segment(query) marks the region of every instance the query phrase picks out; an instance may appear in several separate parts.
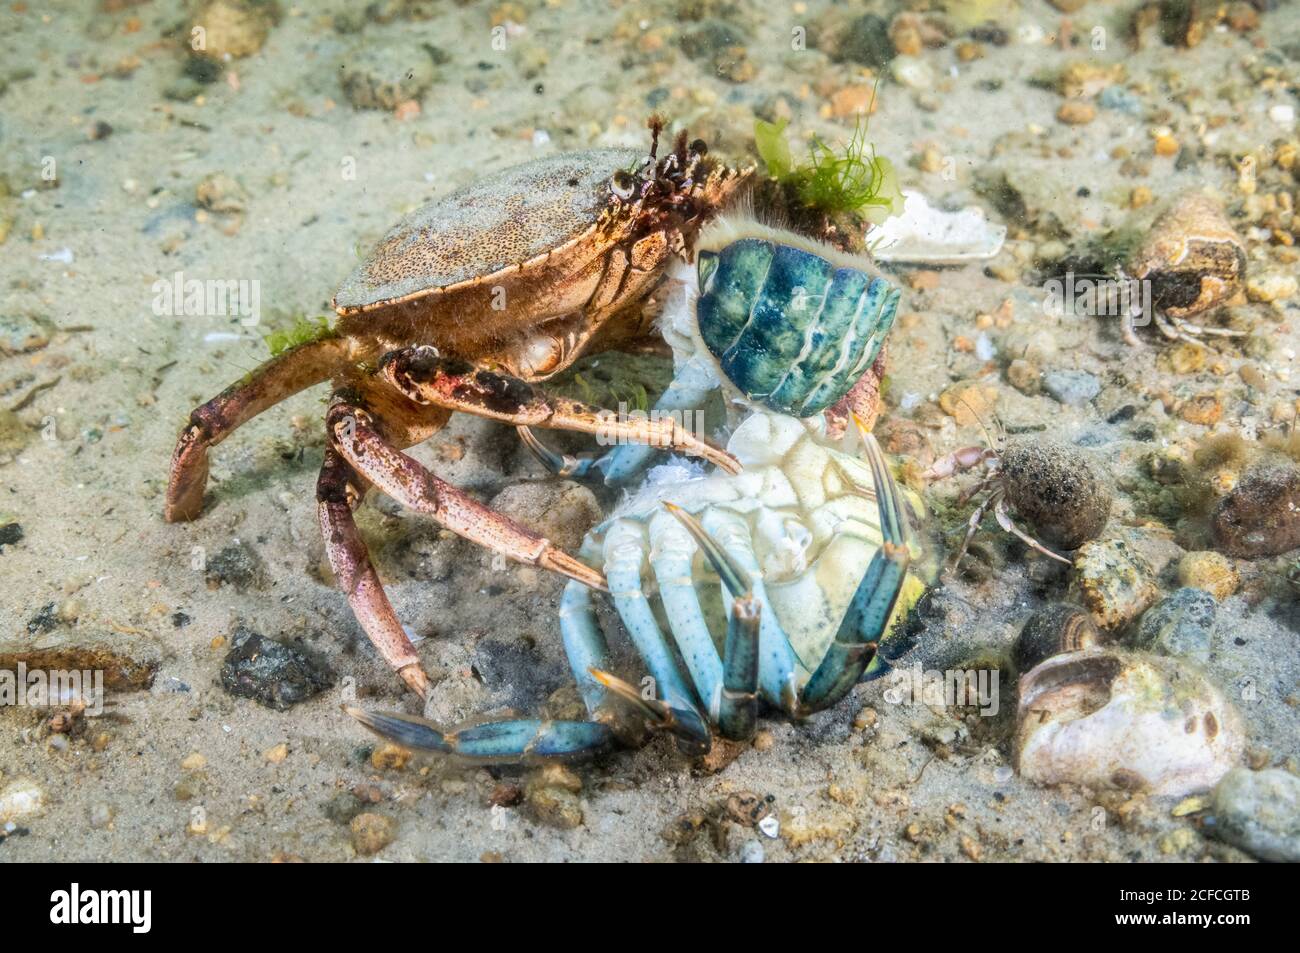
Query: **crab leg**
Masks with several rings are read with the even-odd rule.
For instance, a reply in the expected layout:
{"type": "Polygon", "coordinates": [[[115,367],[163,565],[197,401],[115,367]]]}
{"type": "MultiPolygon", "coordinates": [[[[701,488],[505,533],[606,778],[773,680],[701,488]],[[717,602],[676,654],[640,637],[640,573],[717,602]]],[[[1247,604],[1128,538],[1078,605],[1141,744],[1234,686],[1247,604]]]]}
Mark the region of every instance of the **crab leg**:
{"type": "MultiPolygon", "coordinates": [[[[680,415],[703,407],[712,391],[718,387],[713,374],[695,363],[689,361],[678,369],[668,387],[655,403],[654,412],[668,419],[677,419],[680,415]]],[[[606,486],[624,486],[645,470],[655,453],[662,449],[662,445],[655,446],[648,443],[622,443],[595,461],[593,465],[603,473],[606,486]]]]}
{"type": "Polygon", "coordinates": [[[600,681],[634,703],[639,700],[648,713],[658,718],[659,726],[673,730],[682,745],[697,751],[707,751],[711,742],[711,733],[707,721],[695,705],[690,688],[683,680],[671,648],[658,624],[642,586],[641,567],[645,544],[642,526],[629,521],[617,520],[610,527],[605,540],[605,571],[612,599],[634,645],[649,671],[653,682],[653,698],[640,697],[635,689],[601,674],[600,681]]]}
{"type": "Polygon", "coordinates": [[[369,712],[345,705],[343,710],[370,730],[405,747],[450,755],[480,763],[527,763],[585,759],[609,746],[611,736],[609,728],[597,722],[530,719],[486,722],[454,730],[443,729],[427,719],[390,712],[369,712]]]}
{"type": "Polygon", "coordinates": [[[393,386],[416,403],[443,407],[522,426],[536,426],[595,434],[624,443],[646,444],[698,456],[730,473],[739,473],[739,464],[729,453],[694,435],[670,416],[624,418],[574,400],[546,395],[523,381],[440,357],[435,349],[427,346],[394,351],[384,357],[379,371],[393,386]]]}
{"type": "Polygon", "coordinates": [[[759,656],[762,605],[750,592],[733,600],[724,652],[724,684],[718,724],[723,737],[733,740],[747,740],[753,737],[757,729],[759,656]]]}
{"type": "Polygon", "coordinates": [[[415,460],[395,448],[377,432],[370,414],[362,408],[337,398],[327,414],[327,428],[334,446],[355,470],[378,489],[409,508],[435,517],[442,525],[461,536],[513,559],[561,573],[595,588],[604,589],[604,581],[599,573],[526,528],[476,501],[467,494],[431,473],[415,460]]]}
{"type": "MultiPolygon", "coordinates": [[[[521,439],[545,467],[557,475],[584,478],[595,469],[603,474],[607,486],[624,486],[646,469],[653,456],[664,448],[646,443],[625,442],[601,455],[576,457],[558,454],[548,448],[526,427],[518,427],[521,439]]],[[[691,360],[678,368],[672,381],[656,403],[651,413],[671,419],[704,406],[709,396],[718,386],[716,376],[701,363],[691,360]]]]}
{"type": "Polygon", "coordinates": [[[354,615],[380,654],[418,696],[427,699],[430,685],[413,645],[397,617],[369,558],[367,547],[358,532],[353,516],[353,508],[360,500],[363,493],[361,480],[334,448],[330,447],[326,451],[317,486],[318,515],[328,557],[336,579],[346,594],[354,615]]]}
{"type": "Polygon", "coordinates": [[[905,581],[910,558],[907,542],[907,524],[899,492],[876,441],[855,416],[861,433],[876,490],[882,539],[882,546],[873,557],[832,642],[823,660],[804,688],[801,698],[801,711],[808,714],[838,703],[860,678],[875,656],[878,642],[884,634],[905,581]]]}
{"type": "Polygon", "coordinates": [[[967,531],[959,548],[949,563],[949,568],[956,568],[965,555],[989,508],[1001,498],[1002,493],[1001,489],[995,489],[973,511],[968,521],[967,531]]]}
{"type": "Polygon", "coordinates": [[[1071,561],[1049,549],[1041,543],[1020,529],[1011,518],[1006,508],[1006,502],[1004,496],[998,496],[995,507],[995,517],[1002,528],[1018,538],[1033,549],[1059,562],[1069,565],[1074,565],[1071,561]]]}
{"type": "Polygon", "coordinates": [[[757,727],[762,604],[754,595],[752,578],[704,528],[693,516],[673,503],[664,504],[696,540],[733,597],[723,655],[723,681],[717,720],[721,734],[732,740],[745,740],[752,737],[757,727]]]}
{"type": "Polygon", "coordinates": [[[292,348],[264,363],[246,378],[194,410],[179,438],[172,459],[165,499],[164,518],[169,522],[193,519],[200,514],[209,472],[208,451],[244,423],[275,404],[304,389],[324,381],[361,356],[354,342],[342,337],[311,341],[292,348]]]}
{"type": "MultiPolygon", "coordinates": [[[[619,701],[593,673],[607,667],[608,646],[597,622],[590,588],[572,580],[565,586],[560,607],[560,627],[566,655],[592,720],[588,721],[516,719],[482,723],[457,730],[447,730],[426,719],[394,713],[369,712],[346,706],[345,711],[375,733],[410,748],[447,754],[485,763],[523,763],[584,760],[606,751],[616,738],[630,745],[639,741],[645,729],[621,716],[619,701]]],[[[580,554],[587,560],[599,559],[599,551],[587,540],[580,554]]]]}
{"type": "MultiPolygon", "coordinates": [[[[794,714],[797,706],[796,668],[799,664],[792,646],[767,598],[748,525],[740,516],[720,509],[713,509],[705,514],[702,527],[734,564],[748,575],[753,596],[761,606],[760,625],[759,680],[760,691],[767,702],[788,714],[794,714]]],[[[724,600],[729,610],[736,595],[724,578],[724,600]]]]}
{"type": "MultiPolygon", "coordinates": [[[[723,666],[700,604],[692,576],[692,561],[696,546],[687,530],[676,520],[658,514],[649,522],[650,546],[649,562],[655,576],[667,621],[697,693],[711,719],[718,719],[724,680],[723,666]]],[[[665,504],[673,513],[677,512],[673,504],[665,504]]]]}

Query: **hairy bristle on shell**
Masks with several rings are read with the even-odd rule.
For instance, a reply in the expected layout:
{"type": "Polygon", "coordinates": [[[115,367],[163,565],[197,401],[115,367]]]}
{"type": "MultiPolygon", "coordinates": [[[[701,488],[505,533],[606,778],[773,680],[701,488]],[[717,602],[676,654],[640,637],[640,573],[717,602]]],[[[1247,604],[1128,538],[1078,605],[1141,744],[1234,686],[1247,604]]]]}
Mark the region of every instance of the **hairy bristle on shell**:
{"type": "Polygon", "coordinates": [[[876,277],[883,277],[881,270],[868,257],[849,254],[830,245],[782,228],[777,225],[760,220],[752,209],[734,205],[731,211],[714,219],[701,231],[696,243],[696,253],[703,251],[717,252],[736,241],[749,238],[763,240],[799,249],[822,258],[838,268],[848,268],[876,277]]]}

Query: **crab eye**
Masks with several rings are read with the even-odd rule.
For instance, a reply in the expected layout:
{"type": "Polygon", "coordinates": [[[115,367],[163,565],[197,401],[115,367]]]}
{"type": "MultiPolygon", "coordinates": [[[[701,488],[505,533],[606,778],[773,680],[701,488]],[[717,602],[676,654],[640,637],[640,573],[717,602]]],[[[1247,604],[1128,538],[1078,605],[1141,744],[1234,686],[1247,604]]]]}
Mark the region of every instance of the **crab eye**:
{"type": "Polygon", "coordinates": [[[697,270],[701,294],[707,294],[711,288],[712,280],[717,270],[719,264],[717,252],[701,251],[698,256],[697,270]]]}
{"type": "Polygon", "coordinates": [[[635,180],[629,172],[620,169],[613,174],[610,181],[611,192],[617,197],[625,200],[631,197],[635,190],[635,180]]]}

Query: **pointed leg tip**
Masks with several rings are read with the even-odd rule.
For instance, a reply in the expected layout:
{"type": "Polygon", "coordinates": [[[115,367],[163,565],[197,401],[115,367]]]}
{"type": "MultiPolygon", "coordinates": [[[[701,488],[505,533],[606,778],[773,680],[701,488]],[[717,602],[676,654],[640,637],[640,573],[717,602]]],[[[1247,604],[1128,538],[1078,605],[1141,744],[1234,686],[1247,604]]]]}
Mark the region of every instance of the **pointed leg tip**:
{"type": "Polygon", "coordinates": [[[712,461],[721,469],[730,475],[737,475],[743,472],[743,466],[739,460],[733,455],[727,451],[717,450],[713,455],[712,461]]]}
{"type": "Polygon", "coordinates": [[[580,560],[559,549],[549,548],[543,553],[538,562],[543,568],[559,573],[597,591],[608,593],[609,589],[603,573],[587,565],[580,560]]]}

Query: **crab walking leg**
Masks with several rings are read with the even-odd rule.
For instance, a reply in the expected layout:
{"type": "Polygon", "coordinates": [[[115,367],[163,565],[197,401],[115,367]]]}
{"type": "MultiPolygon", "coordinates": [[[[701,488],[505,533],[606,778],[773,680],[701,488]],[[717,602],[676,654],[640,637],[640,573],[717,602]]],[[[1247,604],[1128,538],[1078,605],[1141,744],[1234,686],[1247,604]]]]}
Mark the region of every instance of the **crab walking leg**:
{"type": "MultiPolygon", "coordinates": [[[[705,513],[701,526],[727,555],[748,577],[749,585],[741,590],[750,589],[762,608],[760,623],[759,687],[764,698],[770,704],[788,714],[794,714],[797,704],[796,675],[797,660],[793,649],[766,595],[748,524],[739,515],[720,509],[713,509],[705,513]]],[[[738,594],[727,582],[724,576],[724,602],[730,611],[731,603],[738,594]]]]}
{"type": "Polygon", "coordinates": [[[612,738],[609,728],[596,722],[529,719],[487,722],[459,729],[444,729],[427,719],[391,712],[369,712],[345,705],[343,710],[373,732],[404,747],[450,755],[483,764],[583,760],[608,747],[612,738]]]}
{"type": "MultiPolygon", "coordinates": [[[[679,506],[666,502],[665,507],[695,539],[733,597],[730,612],[723,657],[723,682],[717,717],[719,728],[724,737],[733,740],[746,740],[753,736],[757,726],[759,665],[762,605],[754,596],[752,577],[704,528],[696,519],[679,506]]],[[[698,600],[692,587],[691,592],[698,612],[698,600]]]]}
{"type": "Polygon", "coordinates": [[[354,615],[380,654],[420,698],[428,698],[430,685],[414,647],[399,620],[370,561],[367,548],[358,531],[353,516],[353,507],[362,497],[361,480],[334,448],[330,447],[326,451],[317,486],[318,516],[330,564],[339,585],[345,593],[354,615]]]}
{"type": "Polygon", "coordinates": [[[209,473],[208,451],[223,440],[241,425],[270,407],[304,389],[327,380],[339,370],[362,356],[354,342],[344,338],[328,338],[301,344],[262,364],[244,380],[230,387],[192,412],[188,424],[180,435],[172,459],[165,499],[164,518],[169,522],[193,519],[200,514],[209,473]]]}
{"type": "MultiPolygon", "coordinates": [[[[656,514],[649,522],[650,552],[649,561],[656,578],[664,611],[678,649],[710,719],[716,721],[719,716],[724,680],[723,666],[700,604],[692,575],[692,561],[696,546],[686,528],[666,515],[656,514]]],[[[677,512],[673,504],[665,504],[670,511],[677,512]]]]}
{"type": "MultiPolygon", "coordinates": [[[[610,486],[622,486],[644,471],[650,461],[663,447],[641,442],[625,442],[601,455],[576,457],[551,451],[526,427],[518,427],[520,435],[526,446],[547,469],[559,476],[585,478],[594,470],[604,473],[604,482],[610,486]]],[[[718,388],[717,377],[696,359],[692,359],[680,368],[651,413],[674,420],[704,406],[711,392],[718,388]]]]}
{"type": "Polygon", "coordinates": [[[899,492],[876,441],[855,415],[872,472],[878,505],[882,545],[873,557],[826,654],[802,692],[800,709],[804,714],[818,711],[837,703],[856,684],[875,655],[878,641],[884,634],[905,581],[910,558],[907,542],[908,527],[899,492]]]}
{"type": "Polygon", "coordinates": [[[552,545],[549,541],[471,498],[467,494],[431,473],[416,461],[391,445],[377,432],[371,415],[364,409],[339,399],[331,407],[327,415],[327,428],[334,446],[355,470],[374,486],[408,508],[431,515],[447,528],[463,537],[516,560],[558,572],[595,588],[604,589],[604,581],[599,572],[552,545]]]}
{"type": "MultiPolygon", "coordinates": [[[[405,747],[448,754],[485,763],[526,763],[544,761],[577,761],[596,756],[611,747],[615,738],[632,743],[640,738],[636,731],[618,717],[617,702],[591,671],[607,667],[608,646],[597,622],[590,588],[572,579],[564,588],[560,609],[560,627],[566,655],[592,720],[588,721],[520,719],[484,723],[457,730],[446,730],[426,719],[393,713],[368,712],[347,706],[344,710],[374,732],[405,747]]],[[[587,560],[599,559],[599,551],[588,540],[580,555],[587,560]]]]}
{"type": "Polygon", "coordinates": [[[753,737],[757,728],[758,698],[759,650],[762,606],[751,592],[733,600],[724,651],[724,686],[718,725],[723,736],[731,740],[747,740],[753,737]]]}
{"type": "MultiPolygon", "coordinates": [[[[707,722],[694,703],[691,690],[683,680],[670,646],[658,624],[642,586],[641,568],[646,546],[643,527],[628,520],[615,520],[608,530],[605,541],[605,572],[611,597],[632,641],[654,681],[653,697],[641,700],[648,713],[658,717],[658,725],[674,732],[684,746],[700,751],[707,751],[711,741],[711,732],[707,722]]],[[[601,673],[601,682],[635,703],[639,700],[636,690],[601,673]]]]}
{"type": "Polygon", "coordinates": [[[550,396],[520,380],[439,356],[435,348],[423,346],[391,352],[381,361],[380,374],[413,402],[466,412],[516,425],[572,430],[623,443],[641,443],[697,456],[731,473],[738,473],[741,467],[732,455],[691,433],[671,416],[662,418],[640,417],[628,418],[566,398],[550,396]]]}
{"type": "Polygon", "coordinates": [[[995,517],[1002,528],[1018,538],[1033,549],[1052,559],[1067,565],[1073,565],[1072,561],[1052,551],[1019,528],[1011,518],[1006,508],[1005,497],[999,496],[994,507],[995,517]]]}

